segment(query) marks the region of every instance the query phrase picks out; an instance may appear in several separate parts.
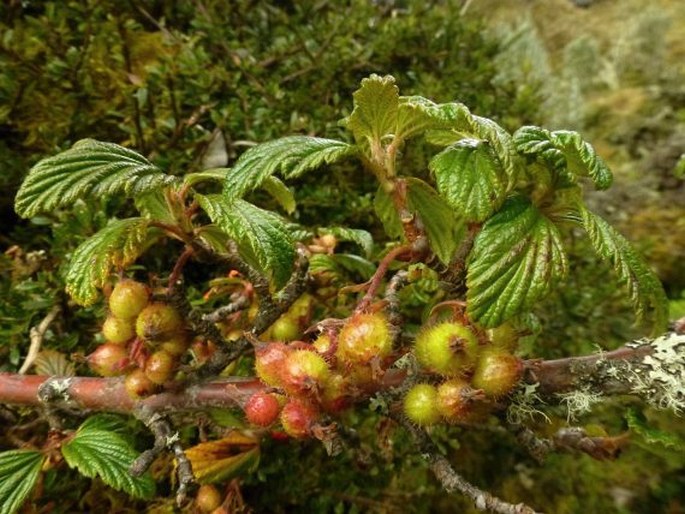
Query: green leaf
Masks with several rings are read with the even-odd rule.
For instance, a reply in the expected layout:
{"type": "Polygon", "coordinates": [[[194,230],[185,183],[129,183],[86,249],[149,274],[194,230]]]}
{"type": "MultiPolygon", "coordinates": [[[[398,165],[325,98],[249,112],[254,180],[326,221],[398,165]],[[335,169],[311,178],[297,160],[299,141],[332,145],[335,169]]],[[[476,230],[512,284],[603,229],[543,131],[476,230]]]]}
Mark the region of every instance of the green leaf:
{"type": "Polygon", "coordinates": [[[654,273],[637,253],[626,239],[604,220],[581,205],[578,206],[582,225],[586,231],[597,254],[602,258],[610,262],[617,274],[621,283],[626,287],[633,305],[640,319],[651,321],[654,335],[660,333],[665,329],[668,319],[668,301],[660,281],[654,273]]]}
{"type": "Polygon", "coordinates": [[[137,196],[134,201],[135,205],[139,212],[147,218],[170,224],[176,224],[176,219],[165,197],[165,190],[156,190],[137,196]]]}
{"type": "Polygon", "coordinates": [[[370,233],[366,230],[343,227],[327,227],[318,229],[319,235],[327,234],[331,234],[336,237],[339,241],[350,241],[359,245],[363,250],[366,256],[369,257],[373,249],[373,239],[370,233]]]}
{"type": "Polygon", "coordinates": [[[457,212],[468,221],[482,222],[501,206],[506,196],[507,179],[500,161],[488,143],[482,140],[464,139],[449,147],[434,157],[428,166],[435,176],[438,191],[457,212]]]}
{"type": "Polygon", "coordinates": [[[200,484],[221,482],[248,472],[256,468],[260,456],[259,439],[236,431],[232,431],[224,438],[199,444],[185,451],[186,455],[192,466],[194,476],[200,484]]]}
{"type": "Polygon", "coordinates": [[[395,79],[390,75],[382,77],[373,73],[371,76],[362,80],[360,88],[353,93],[353,112],[340,123],[353,133],[355,139],[358,143],[366,141],[370,143],[378,144],[385,135],[395,133],[399,103],[399,90],[395,83],[395,79]]]}
{"type": "Polygon", "coordinates": [[[79,429],[71,440],[61,448],[65,460],[71,468],[77,468],[80,473],[91,478],[98,476],[108,485],[116,489],[138,498],[149,498],[153,496],[155,491],[155,484],[149,473],[136,477],[131,476],[128,471],[138,454],[127,440],[117,433],[99,428],[96,423],[85,422],[79,429]]]}
{"type": "Polygon", "coordinates": [[[334,254],[330,256],[335,264],[349,272],[357,274],[366,280],[371,278],[377,267],[371,262],[359,256],[352,254],[334,254]]]}
{"type": "Polygon", "coordinates": [[[212,221],[231,238],[235,241],[242,256],[246,261],[266,275],[272,277],[276,288],[280,289],[287,281],[291,274],[295,256],[294,244],[285,224],[278,216],[240,199],[228,203],[220,194],[204,195],[196,194],[197,199],[212,221]]]}
{"type": "Polygon", "coordinates": [[[408,206],[410,211],[418,213],[425,229],[431,249],[443,263],[448,264],[464,234],[464,225],[462,220],[456,216],[454,211],[432,187],[420,179],[414,178],[406,178],[408,206]]]}
{"type": "Polygon", "coordinates": [[[261,186],[266,178],[280,171],[281,175],[286,178],[292,178],[319,167],[324,164],[330,164],[348,156],[354,155],[358,152],[355,146],[336,140],[305,136],[291,136],[263,143],[248,149],[238,160],[233,168],[225,177],[223,195],[229,200],[242,197],[248,192],[261,186]]]}
{"type": "Polygon", "coordinates": [[[577,132],[569,131],[556,131],[552,132],[536,126],[526,126],[519,129],[514,135],[514,143],[521,154],[541,159],[558,172],[574,176],[589,176],[593,181],[597,189],[604,190],[611,186],[613,175],[604,162],[596,153],[594,149],[589,143],[585,142],[577,132]]]}
{"type": "Polygon", "coordinates": [[[0,453],[0,514],[13,514],[18,510],[32,491],[39,477],[45,458],[41,452],[29,450],[12,450],[0,453]]]}
{"type": "Polygon", "coordinates": [[[632,408],[626,411],[625,418],[631,431],[639,435],[647,443],[651,445],[660,445],[666,448],[672,448],[675,450],[685,450],[685,441],[675,433],[669,433],[654,427],[650,426],[644,414],[632,408]]]}
{"type": "Polygon", "coordinates": [[[211,168],[204,170],[184,175],[183,180],[183,184],[189,186],[193,186],[198,183],[207,181],[221,183],[226,179],[227,174],[231,172],[231,168],[211,168]]]}
{"type": "Polygon", "coordinates": [[[148,238],[148,228],[149,220],[142,218],[129,218],[112,222],[78,246],[71,257],[65,276],[66,290],[78,304],[85,306],[90,305],[96,301],[98,296],[97,289],[104,285],[108,277],[112,267],[125,268],[136,260],[145,248],[148,238]]]}
{"type": "Polygon", "coordinates": [[[391,197],[381,185],[377,191],[374,198],[374,209],[382,224],[387,235],[392,238],[400,238],[403,234],[403,230],[401,220],[400,220],[391,197]]]}
{"type": "Polygon", "coordinates": [[[131,444],[133,444],[134,440],[127,426],[125,418],[119,415],[108,413],[104,413],[91,416],[84,421],[78,429],[82,431],[101,430],[115,433],[123,438],[131,444]]]}
{"type": "Polygon", "coordinates": [[[274,176],[270,176],[264,181],[263,186],[266,191],[279,203],[288,214],[292,214],[296,208],[296,201],[293,192],[280,180],[274,176]]]}
{"type": "Polygon", "coordinates": [[[525,198],[519,196],[508,199],[500,211],[487,221],[475,239],[474,246],[467,263],[467,312],[484,327],[495,327],[516,315],[528,310],[548,293],[567,274],[567,260],[561,245],[561,238],[556,226],[525,198]]]}
{"type": "Polygon", "coordinates": [[[428,131],[446,130],[463,123],[465,118],[469,114],[467,108],[462,104],[457,103],[437,104],[421,96],[401,96],[399,100],[396,125],[394,131],[396,137],[406,139],[428,131]]]}
{"type": "Polygon", "coordinates": [[[176,181],[175,177],[167,175],[138,153],[115,144],[101,142],[90,139],[85,139],[78,142],[71,148],[55,156],[44,159],[37,163],[29,172],[18,192],[15,201],[15,210],[21,216],[27,218],[43,212],[47,212],[73,204],[78,199],[88,197],[103,197],[121,193],[131,197],[168,185],[176,181]]]}

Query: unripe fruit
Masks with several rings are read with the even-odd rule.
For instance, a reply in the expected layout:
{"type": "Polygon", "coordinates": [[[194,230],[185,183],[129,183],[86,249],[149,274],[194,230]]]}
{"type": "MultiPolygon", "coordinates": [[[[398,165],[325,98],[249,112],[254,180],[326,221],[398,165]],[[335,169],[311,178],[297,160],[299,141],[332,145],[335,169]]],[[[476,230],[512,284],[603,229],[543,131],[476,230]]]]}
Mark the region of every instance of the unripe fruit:
{"type": "Polygon", "coordinates": [[[111,343],[106,343],[101,345],[92,353],[87,358],[89,365],[94,372],[104,377],[108,377],[120,375],[124,373],[125,369],[130,363],[127,349],[123,346],[111,343]]]}
{"type": "Polygon", "coordinates": [[[322,386],[328,378],[330,373],[326,362],[321,356],[314,352],[306,349],[301,349],[290,352],[285,361],[280,372],[283,386],[287,393],[295,395],[306,393],[311,391],[315,388],[322,386]]]}
{"type": "Polygon", "coordinates": [[[320,334],[317,338],[312,344],[317,353],[322,354],[328,354],[331,350],[332,346],[332,342],[330,336],[326,334],[320,334]]]}
{"type": "Polygon", "coordinates": [[[478,352],[478,342],[474,334],[468,327],[456,322],[444,322],[422,330],[415,339],[415,354],[419,363],[432,371],[448,376],[459,376],[473,366],[478,352]]]}
{"type": "Polygon", "coordinates": [[[404,412],[408,419],[417,424],[422,426],[436,424],[440,419],[440,414],[437,408],[437,390],[433,385],[427,384],[417,384],[410,389],[405,396],[403,406],[404,412]]]}
{"type": "Polygon", "coordinates": [[[206,484],[199,487],[195,500],[196,505],[200,510],[200,511],[208,513],[213,511],[219,507],[222,503],[222,498],[220,493],[215,486],[206,484]]]}
{"type": "Polygon", "coordinates": [[[148,305],[141,311],[136,320],[136,334],[141,338],[150,341],[159,341],[168,340],[174,337],[183,327],[183,320],[179,312],[173,307],[165,303],[157,302],[148,305]]]}
{"type": "Polygon", "coordinates": [[[255,349],[255,370],[257,375],[264,383],[273,387],[282,387],[281,372],[287,356],[293,351],[281,342],[274,342],[257,346],[255,349]]]}
{"type": "Polygon", "coordinates": [[[488,331],[488,336],[493,345],[507,351],[515,351],[518,345],[519,334],[512,324],[507,322],[495,328],[488,331]]]}
{"type": "Polygon", "coordinates": [[[494,347],[490,347],[482,351],[477,363],[471,382],[473,387],[483,390],[486,395],[494,397],[502,396],[510,392],[519,381],[523,370],[521,360],[510,353],[502,349],[494,347]]]}
{"type": "Polygon", "coordinates": [[[150,295],[149,290],[144,284],[128,279],[123,279],[116,284],[113,289],[108,301],[110,312],[115,316],[122,319],[128,319],[135,318],[143,309],[148,304],[150,295]]]}
{"type": "Polygon", "coordinates": [[[349,382],[343,374],[336,372],[332,372],[323,387],[320,397],[321,405],[326,412],[333,413],[338,413],[350,406],[351,400],[348,389],[349,382]]]}
{"type": "Polygon", "coordinates": [[[174,356],[180,356],[184,354],[188,348],[190,343],[190,338],[188,333],[184,331],[180,331],[170,339],[162,342],[160,345],[161,349],[174,356]]]}
{"type": "Polygon", "coordinates": [[[289,342],[300,338],[302,334],[299,324],[296,319],[289,315],[283,315],[272,324],[269,330],[269,338],[275,341],[289,342]]]}
{"type": "Polygon", "coordinates": [[[247,420],[251,424],[263,427],[267,427],[276,421],[278,417],[280,409],[280,405],[278,399],[272,394],[259,392],[252,395],[248,400],[244,409],[247,420]]]}
{"type": "Polygon", "coordinates": [[[288,311],[288,315],[289,315],[296,319],[309,317],[312,307],[313,301],[313,297],[305,292],[293,303],[288,311]]]}
{"type": "Polygon", "coordinates": [[[353,315],[342,328],[339,335],[336,355],[345,363],[368,363],[375,357],[384,358],[392,352],[392,339],[388,322],[385,316],[381,313],[364,313],[353,315]]]}
{"type": "Polygon", "coordinates": [[[116,344],[123,344],[127,342],[135,336],[134,324],[132,319],[123,319],[110,315],[105,320],[103,323],[102,330],[104,336],[107,341],[116,344]]]}
{"type": "Polygon", "coordinates": [[[155,384],[161,385],[169,380],[173,375],[176,365],[176,361],[173,356],[163,350],[159,350],[150,355],[146,361],[144,371],[146,377],[155,384]]]}
{"type": "Polygon", "coordinates": [[[125,389],[131,398],[136,399],[146,397],[154,393],[156,389],[156,385],[146,376],[143,370],[139,369],[135,369],[125,377],[125,389]]]}
{"type": "Polygon", "coordinates": [[[298,399],[290,399],[283,408],[280,415],[280,420],[285,432],[292,437],[297,438],[303,438],[308,437],[311,433],[312,427],[318,418],[319,414],[315,407],[305,402],[298,399]]]}
{"type": "Polygon", "coordinates": [[[457,422],[466,420],[473,411],[474,400],[484,398],[483,392],[472,388],[468,383],[461,379],[450,379],[437,387],[437,408],[440,414],[447,420],[451,422],[457,422]]]}

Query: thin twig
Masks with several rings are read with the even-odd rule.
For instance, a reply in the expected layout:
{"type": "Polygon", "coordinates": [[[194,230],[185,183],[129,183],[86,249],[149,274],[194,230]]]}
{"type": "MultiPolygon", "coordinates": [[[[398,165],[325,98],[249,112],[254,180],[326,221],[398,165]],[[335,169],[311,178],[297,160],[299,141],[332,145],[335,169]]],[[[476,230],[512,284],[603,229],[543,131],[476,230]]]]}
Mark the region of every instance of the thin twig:
{"type": "Polygon", "coordinates": [[[18,372],[20,374],[25,374],[33,363],[40,351],[44,336],[49,326],[60,311],[59,305],[55,305],[37,326],[32,327],[29,332],[31,341],[27,355],[21,367],[18,372]]]}
{"type": "Polygon", "coordinates": [[[250,303],[250,299],[241,293],[236,300],[226,305],[221,306],[212,312],[202,316],[203,320],[213,323],[217,323],[222,321],[229,315],[249,307],[250,303]]]}

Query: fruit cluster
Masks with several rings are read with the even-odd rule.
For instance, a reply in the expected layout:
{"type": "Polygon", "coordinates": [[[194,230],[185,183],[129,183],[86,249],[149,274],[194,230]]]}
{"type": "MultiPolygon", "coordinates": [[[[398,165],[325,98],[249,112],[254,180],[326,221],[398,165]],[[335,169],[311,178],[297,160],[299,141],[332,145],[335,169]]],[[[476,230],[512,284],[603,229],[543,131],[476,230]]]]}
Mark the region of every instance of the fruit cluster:
{"type": "Polygon", "coordinates": [[[356,313],[346,320],[342,327],[336,326],[325,329],[313,343],[295,341],[288,344],[280,341],[259,344],[255,349],[255,369],[258,376],[273,391],[256,393],[249,398],[244,408],[248,421],[255,425],[267,427],[279,420],[285,432],[294,438],[303,438],[311,435],[323,412],[335,414],[343,410],[360,398],[367,396],[377,382],[392,351],[392,329],[383,313],[356,313]]]}
{"type": "Polygon", "coordinates": [[[177,309],[167,303],[152,301],[149,288],[144,284],[128,279],[123,279],[114,286],[108,301],[109,313],[103,324],[102,329],[106,342],[98,347],[88,358],[89,365],[95,373],[106,377],[126,374],[125,387],[131,397],[140,398],[152,394],[163,384],[173,378],[179,359],[187,351],[190,340],[185,321],[177,309]]]}
{"type": "Polygon", "coordinates": [[[427,371],[442,376],[445,380],[437,385],[430,383],[420,383],[413,386],[407,393],[404,399],[404,412],[410,420],[420,425],[431,425],[443,420],[452,423],[468,421],[480,414],[487,406],[487,400],[500,398],[510,392],[519,380],[522,370],[521,362],[508,349],[490,342],[486,346],[480,343],[471,327],[456,321],[444,321],[423,329],[416,338],[414,351],[417,360],[427,371]]]}

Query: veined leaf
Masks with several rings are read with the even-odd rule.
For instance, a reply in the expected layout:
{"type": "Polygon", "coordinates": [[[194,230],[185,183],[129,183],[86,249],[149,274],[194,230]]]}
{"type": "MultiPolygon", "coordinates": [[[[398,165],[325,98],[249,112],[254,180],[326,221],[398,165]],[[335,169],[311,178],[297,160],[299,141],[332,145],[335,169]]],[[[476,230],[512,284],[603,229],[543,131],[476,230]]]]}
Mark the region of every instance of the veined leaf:
{"type": "Polygon", "coordinates": [[[226,437],[222,439],[199,444],[185,451],[186,455],[191,463],[194,475],[200,484],[205,484],[224,481],[253,469],[259,461],[260,452],[258,441],[254,438],[244,435],[239,432],[232,432],[226,437]]]}
{"type": "Polygon", "coordinates": [[[545,296],[567,273],[567,260],[561,244],[561,238],[556,226],[525,198],[519,196],[511,198],[505,202],[500,211],[487,221],[475,240],[473,249],[468,259],[467,284],[467,309],[469,314],[485,327],[495,327],[516,315],[530,309],[533,304],[545,296]]]}
{"type": "Polygon", "coordinates": [[[232,170],[229,168],[211,168],[196,172],[187,174],[183,176],[183,181],[184,185],[193,186],[198,183],[207,181],[221,183],[225,180],[227,175],[232,170]]]}
{"type": "Polygon", "coordinates": [[[155,220],[172,225],[177,223],[176,218],[171,208],[166,199],[164,190],[156,190],[137,196],[134,201],[135,205],[139,212],[147,218],[155,220]]]}
{"type": "Polygon", "coordinates": [[[73,468],[77,468],[80,473],[91,478],[98,476],[108,485],[116,489],[138,498],[149,498],[153,496],[155,491],[155,484],[149,473],[136,477],[131,476],[128,471],[138,454],[126,439],[117,433],[99,428],[97,423],[89,422],[83,424],[71,440],[62,446],[61,450],[67,464],[73,468]]]}
{"type": "Polygon", "coordinates": [[[354,105],[352,113],[340,123],[353,133],[355,140],[359,143],[365,141],[379,143],[384,136],[395,132],[399,102],[399,90],[395,83],[395,79],[391,76],[381,76],[374,74],[362,80],[360,88],[353,93],[353,101],[354,105]]]}
{"type": "Polygon", "coordinates": [[[287,178],[295,177],[324,164],[330,164],[348,156],[356,155],[357,150],[355,146],[336,140],[305,136],[291,136],[259,144],[249,149],[240,157],[231,171],[226,174],[223,193],[227,200],[239,198],[248,192],[257,188],[263,183],[266,178],[280,171],[281,175],[287,178]]]}
{"type": "Polygon", "coordinates": [[[21,217],[31,217],[42,212],[46,212],[70,205],[78,199],[86,197],[100,197],[123,193],[127,196],[132,197],[174,183],[177,179],[164,173],[144,157],[134,151],[112,143],[101,142],[90,139],[85,139],[76,143],[72,148],[52,157],[41,160],[29,172],[18,192],[15,201],[15,210],[21,217]]]}
{"type": "Polygon", "coordinates": [[[86,306],[95,302],[98,295],[97,289],[103,287],[113,266],[124,268],[134,262],[142,252],[147,242],[149,220],[142,218],[128,218],[112,222],[78,246],[71,257],[65,276],[66,290],[78,304],[86,306]]]}
{"type": "Polygon", "coordinates": [[[612,183],[613,175],[604,162],[596,153],[594,149],[589,143],[585,142],[577,132],[569,131],[557,131],[551,132],[543,128],[532,126],[526,126],[519,129],[514,136],[514,142],[518,151],[522,154],[540,158],[558,172],[568,174],[572,176],[589,176],[593,181],[597,189],[607,189],[612,183]]]}
{"type": "Polygon", "coordinates": [[[421,96],[401,96],[399,100],[396,125],[394,131],[396,137],[407,139],[419,134],[429,131],[445,130],[463,124],[465,117],[469,114],[467,108],[462,104],[457,103],[437,104],[421,96]]]}
{"type": "Polygon", "coordinates": [[[501,206],[506,196],[507,180],[501,163],[489,144],[485,141],[472,139],[463,139],[456,144],[447,148],[431,160],[429,167],[435,176],[437,187],[442,197],[468,221],[482,222],[501,206]]]}
{"type": "Polygon", "coordinates": [[[41,452],[29,450],[12,450],[0,453],[0,514],[13,514],[20,508],[33,489],[39,477],[45,458],[41,452]]]}
{"type": "Polygon", "coordinates": [[[464,233],[464,225],[462,220],[456,216],[453,210],[437,192],[428,184],[418,178],[406,178],[407,188],[408,206],[410,211],[418,213],[425,229],[431,248],[441,262],[448,264],[462,238],[464,233]]]}
{"type": "Polygon", "coordinates": [[[236,199],[229,203],[220,195],[202,195],[195,195],[201,206],[207,213],[212,221],[231,238],[235,241],[242,256],[246,261],[266,275],[273,277],[276,288],[282,287],[287,281],[290,276],[295,257],[294,243],[287,230],[285,223],[277,216],[250,203],[240,199],[236,199]]]}
{"type": "Polygon", "coordinates": [[[579,209],[582,225],[586,231],[595,250],[599,256],[611,263],[619,278],[627,289],[632,303],[639,317],[652,322],[654,335],[660,333],[666,326],[668,319],[668,301],[660,281],[627,240],[604,220],[581,205],[579,209]]]}
{"type": "Polygon", "coordinates": [[[266,191],[279,203],[288,214],[292,214],[296,208],[296,201],[293,192],[280,180],[274,176],[270,176],[264,181],[263,186],[266,191]]]}
{"type": "Polygon", "coordinates": [[[402,236],[403,232],[402,224],[400,220],[391,197],[381,186],[377,191],[374,198],[374,209],[382,224],[387,235],[392,238],[397,238],[402,236]]]}

